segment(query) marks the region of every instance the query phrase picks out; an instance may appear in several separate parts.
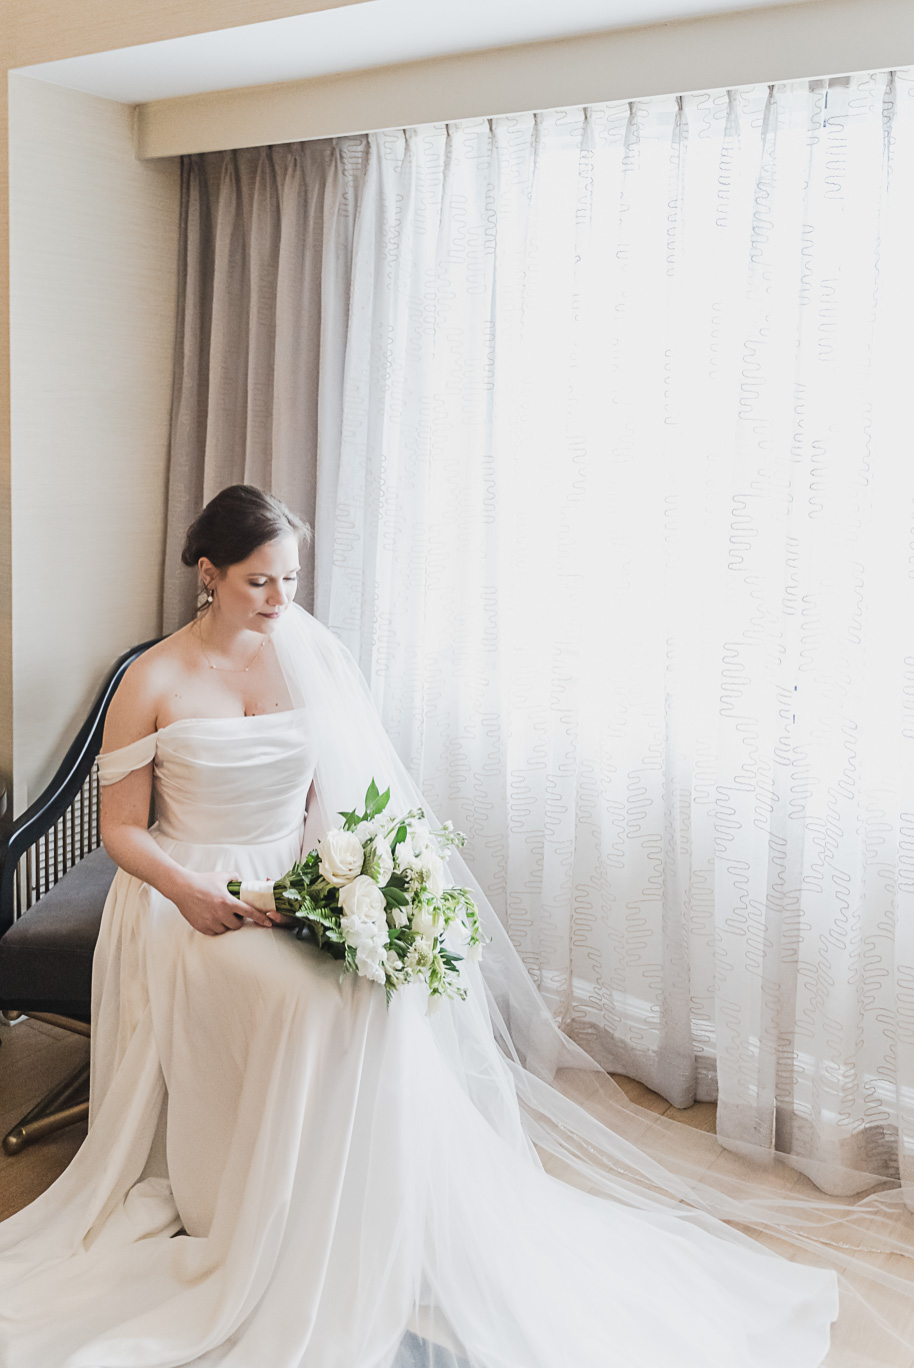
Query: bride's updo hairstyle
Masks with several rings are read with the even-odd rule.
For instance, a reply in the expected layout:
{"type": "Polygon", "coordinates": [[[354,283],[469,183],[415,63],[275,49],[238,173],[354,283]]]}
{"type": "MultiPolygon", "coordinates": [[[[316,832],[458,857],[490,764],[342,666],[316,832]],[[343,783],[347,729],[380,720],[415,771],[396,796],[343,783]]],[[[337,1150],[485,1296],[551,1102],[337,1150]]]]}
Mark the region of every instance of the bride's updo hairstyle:
{"type": "Polygon", "coordinates": [[[183,565],[195,569],[201,557],[207,557],[219,571],[247,559],[258,547],[291,535],[300,542],[311,543],[311,528],[277,498],[253,485],[236,484],[225,488],[208,503],[188,529],[181,558],[183,565]]]}

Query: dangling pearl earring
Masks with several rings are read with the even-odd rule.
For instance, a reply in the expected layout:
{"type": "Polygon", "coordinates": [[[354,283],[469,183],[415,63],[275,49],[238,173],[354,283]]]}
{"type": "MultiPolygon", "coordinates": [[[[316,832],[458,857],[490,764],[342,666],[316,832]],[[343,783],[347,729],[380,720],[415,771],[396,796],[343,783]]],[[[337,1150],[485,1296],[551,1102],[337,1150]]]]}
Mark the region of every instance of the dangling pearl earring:
{"type": "Polygon", "coordinates": [[[211,604],[213,601],[213,589],[209,588],[206,595],[205,600],[206,604],[211,604]]]}

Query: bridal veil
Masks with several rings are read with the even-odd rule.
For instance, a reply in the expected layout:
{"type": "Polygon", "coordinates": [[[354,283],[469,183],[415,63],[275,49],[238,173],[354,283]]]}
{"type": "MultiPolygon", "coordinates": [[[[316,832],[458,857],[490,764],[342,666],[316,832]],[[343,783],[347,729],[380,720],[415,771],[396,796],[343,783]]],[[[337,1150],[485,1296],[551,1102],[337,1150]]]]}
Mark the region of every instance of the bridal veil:
{"type": "MultiPolygon", "coordinates": [[[[848,1174],[848,1191],[866,1191],[855,1200],[831,1198],[767,1152],[726,1154],[714,1136],[653,1115],[633,1105],[601,1068],[557,1027],[484,893],[457,852],[448,861],[453,880],[473,890],[488,941],[481,963],[462,966],[468,1000],[445,1004],[431,1019],[431,1027],[477,1109],[516,1146],[536,1149],[548,1171],[578,1187],[653,1218],[672,1214],[729,1242],[745,1245],[750,1239],[792,1260],[838,1271],[842,1306],[826,1363],[864,1368],[906,1362],[902,1349],[914,1355],[914,1220],[899,1188],[874,1175],[848,1174]]],[[[371,779],[391,788],[391,810],[423,806],[421,794],[389,742],[357,665],[330,631],[294,605],[273,640],[294,706],[308,708],[318,733],[317,796],[325,820],[358,804],[371,779]]]]}

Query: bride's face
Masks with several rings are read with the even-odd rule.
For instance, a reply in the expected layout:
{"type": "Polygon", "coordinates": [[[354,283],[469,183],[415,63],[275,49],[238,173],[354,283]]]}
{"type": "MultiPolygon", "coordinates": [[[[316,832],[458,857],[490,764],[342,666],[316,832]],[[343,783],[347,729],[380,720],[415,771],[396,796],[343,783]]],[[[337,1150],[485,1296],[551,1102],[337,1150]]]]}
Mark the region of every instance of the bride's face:
{"type": "Polygon", "coordinates": [[[294,597],[299,569],[299,551],[296,539],[290,535],[259,547],[245,560],[218,570],[204,557],[199,564],[205,582],[212,585],[214,592],[214,606],[223,625],[235,629],[243,629],[270,634],[294,597]]]}

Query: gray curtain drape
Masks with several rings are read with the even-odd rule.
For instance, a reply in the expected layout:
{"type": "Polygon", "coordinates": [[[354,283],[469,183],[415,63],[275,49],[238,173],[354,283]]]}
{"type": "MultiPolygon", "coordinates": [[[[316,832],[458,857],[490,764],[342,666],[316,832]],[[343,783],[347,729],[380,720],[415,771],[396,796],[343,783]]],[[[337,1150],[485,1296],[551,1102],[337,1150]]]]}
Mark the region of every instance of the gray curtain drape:
{"type": "MultiPolygon", "coordinates": [[[[243,481],[269,489],[309,519],[317,536],[326,535],[324,510],[332,516],[334,476],[322,480],[324,511],[316,503],[317,478],[324,452],[338,456],[356,192],[363,179],[368,140],[356,137],[185,157],[182,164],[179,288],[163,604],[164,631],[171,632],[193,616],[196,576],[180,566],[184,530],[205,502],[226,485],[243,481]]],[[[298,598],[309,609],[313,601],[313,559],[305,557],[298,598]]]]}

